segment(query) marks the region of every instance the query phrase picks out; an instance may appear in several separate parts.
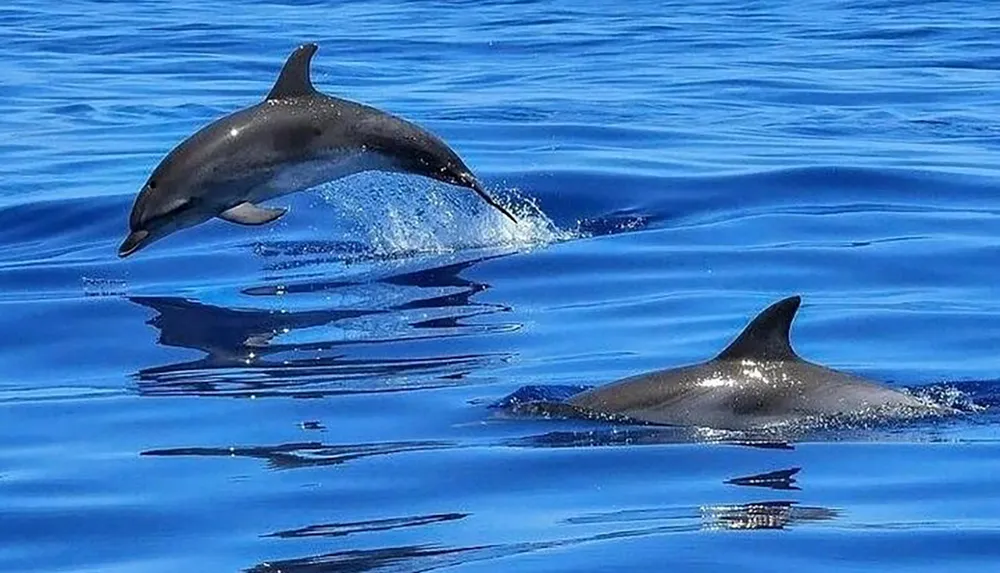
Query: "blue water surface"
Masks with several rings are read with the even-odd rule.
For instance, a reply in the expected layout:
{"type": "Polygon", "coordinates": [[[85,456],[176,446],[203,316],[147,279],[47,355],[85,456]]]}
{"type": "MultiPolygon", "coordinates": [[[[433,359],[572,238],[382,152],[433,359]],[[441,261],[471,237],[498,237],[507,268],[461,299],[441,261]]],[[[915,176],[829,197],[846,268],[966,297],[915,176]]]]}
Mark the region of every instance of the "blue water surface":
{"type": "Polygon", "coordinates": [[[873,0],[599,2],[586,0],[293,2],[14,0],[0,8],[0,570],[20,573],[230,571],[301,573],[380,571],[991,571],[1000,559],[1000,420],[992,414],[1000,375],[1000,16],[992,2],[873,0]],[[162,156],[197,127],[264,97],[289,51],[304,41],[318,41],[313,80],[321,90],[400,114],[442,135],[522,221],[515,226],[466,191],[398,175],[364,174],[277,201],[292,211],[273,226],[250,228],[214,221],[170,237],[123,261],[115,256],[135,194],[162,156]],[[888,382],[986,406],[970,416],[774,442],[739,442],[714,433],[506,415],[490,406],[521,388],[590,386],[648,370],[710,358],[762,307],[792,293],[805,297],[793,335],[799,352],[812,360],[888,382]]]}

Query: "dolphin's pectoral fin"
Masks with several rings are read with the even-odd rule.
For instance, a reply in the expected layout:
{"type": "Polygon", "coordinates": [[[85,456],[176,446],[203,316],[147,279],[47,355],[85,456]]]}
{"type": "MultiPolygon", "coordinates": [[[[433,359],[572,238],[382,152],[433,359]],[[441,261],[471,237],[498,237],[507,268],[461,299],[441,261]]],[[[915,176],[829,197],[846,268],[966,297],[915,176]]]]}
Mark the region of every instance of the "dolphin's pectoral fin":
{"type": "Polygon", "coordinates": [[[310,66],[311,60],[317,49],[317,45],[313,43],[308,43],[300,46],[289,56],[284,65],[276,82],[267,96],[266,100],[278,100],[303,96],[312,95],[316,93],[311,81],[310,66]]]}
{"type": "Polygon", "coordinates": [[[266,224],[275,221],[287,212],[287,208],[270,208],[260,207],[248,202],[244,202],[218,214],[218,218],[237,224],[254,226],[266,224]]]}

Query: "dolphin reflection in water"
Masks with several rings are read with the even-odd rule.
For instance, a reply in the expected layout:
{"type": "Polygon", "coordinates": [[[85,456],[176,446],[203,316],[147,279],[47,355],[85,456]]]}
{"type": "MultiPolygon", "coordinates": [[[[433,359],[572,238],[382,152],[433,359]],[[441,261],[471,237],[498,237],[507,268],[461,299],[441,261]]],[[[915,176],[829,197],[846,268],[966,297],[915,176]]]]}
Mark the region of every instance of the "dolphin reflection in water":
{"type": "Polygon", "coordinates": [[[160,331],[159,345],[201,351],[204,357],[190,361],[144,368],[137,373],[139,391],[146,394],[241,395],[324,395],[348,392],[389,391],[454,384],[468,374],[497,361],[509,359],[505,353],[454,353],[447,344],[430,345],[433,341],[511,329],[511,324],[467,324],[466,319],[507,310],[503,305],[474,301],[474,296],[490,286],[461,277],[463,271],[496,255],[403,272],[396,270],[381,278],[293,283],[282,282],[281,287],[255,286],[244,289],[242,294],[267,303],[231,308],[179,297],[133,296],[128,300],[156,312],[147,322],[160,331]],[[315,297],[324,294],[354,301],[350,308],[314,308],[315,297]],[[419,356],[407,348],[420,341],[423,349],[419,356]],[[309,303],[310,309],[295,310],[296,303],[309,303]],[[282,308],[273,307],[280,300],[282,308]]]}

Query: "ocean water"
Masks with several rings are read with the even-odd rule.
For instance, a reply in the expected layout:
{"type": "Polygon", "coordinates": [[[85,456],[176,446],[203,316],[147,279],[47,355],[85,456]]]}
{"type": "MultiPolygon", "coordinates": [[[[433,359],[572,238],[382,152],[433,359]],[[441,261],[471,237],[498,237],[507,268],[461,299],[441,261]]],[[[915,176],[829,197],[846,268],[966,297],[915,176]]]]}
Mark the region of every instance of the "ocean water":
{"type": "Polygon", "coordinates": [[[14,0],[0,7],[0,568],[17,573],[215,571],[273,573],[456,571],[991,571],[1000,563],[1000,398],[1000,42],[1000,17],[991,2],[870,0],[652,2],[538,1],[249,2],[14,0]],[[315,40],[314,81],[321,90],[400,114],[440,134],[522,221],[514,226],[466,191],[397,175],[365,174],[276,201],[292,211],[273,226],[249,228],[214,221],[172,236],[125,260],[115,257],[135,194],[162,156],[197,127],[262,98],[290,50],[315,40]],[[791,293],[804,296],[792,338],[801,355],[834,367],[977,407],[955,418],[751,442],[712,432],[506,415],[491,406],[522,387],[586,386],[714,356],[760,308],[791,293]]]}

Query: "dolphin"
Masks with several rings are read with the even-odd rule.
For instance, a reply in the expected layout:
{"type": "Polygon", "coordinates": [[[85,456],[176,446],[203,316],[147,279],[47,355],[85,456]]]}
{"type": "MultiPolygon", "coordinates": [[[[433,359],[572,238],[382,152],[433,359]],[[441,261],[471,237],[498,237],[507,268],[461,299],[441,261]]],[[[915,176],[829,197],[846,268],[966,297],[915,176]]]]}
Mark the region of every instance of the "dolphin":
{"type": "Polygon", "coordinates": [[[565,400],[565,404],[583,413],[613,416],[654,424],[704,427],[727,430],[744,430],[848,416],[877,416],[910,417],[947,413],[951,410],[858,376],[834,370],[802,359],[790,344],[791,324],[801,303],[801,296],[793,296],[776,302],[761,312],[724,351],[706,362],[633,376],[577,394],[565,400]]]}
{"type": "Polygon", "coordinates": [[[490,197],[460,157],[438,137],[412,123],[366,105],[322,94],[313,87],[309,69],[318,45],[309,42],[297,48],[286,61],[274,86],[263,101],[210,123],[170,151],[151,174],[135,200],[129,220],[130,233],[120,246],[118,255],[123,258],[165,236],[216,218],[243,225],[263,225],[284,216],[288,209],[261,207],[258,203],[364,171],[373,170],[416,174],[472,190],[515,223],[512,214],[490,197]]]}

